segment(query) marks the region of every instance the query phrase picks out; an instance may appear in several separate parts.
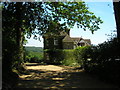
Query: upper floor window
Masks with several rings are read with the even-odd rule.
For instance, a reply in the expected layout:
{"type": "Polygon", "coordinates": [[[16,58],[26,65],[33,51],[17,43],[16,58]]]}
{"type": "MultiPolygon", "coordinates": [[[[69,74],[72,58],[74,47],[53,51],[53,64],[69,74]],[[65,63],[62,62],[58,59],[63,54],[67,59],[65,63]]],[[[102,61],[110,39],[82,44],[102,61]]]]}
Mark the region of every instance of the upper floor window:
{"type": "Polygon", "coordinates": [[[58,45],[58,39],[55,39],[54,37],[54,45],[58,45]]]}

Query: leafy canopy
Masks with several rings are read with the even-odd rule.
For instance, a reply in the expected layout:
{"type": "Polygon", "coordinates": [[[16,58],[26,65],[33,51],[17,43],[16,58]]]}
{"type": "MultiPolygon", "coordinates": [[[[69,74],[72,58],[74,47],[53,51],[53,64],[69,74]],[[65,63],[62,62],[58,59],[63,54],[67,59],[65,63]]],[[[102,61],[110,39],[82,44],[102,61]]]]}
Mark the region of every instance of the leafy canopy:
{"type": "Polygon", "coordinates": [[[78,28],[83,28],[84,30],[89,29],[92,33],[97,30],[99,29],[99,25],[104,22],[99,18],[101,17],[96,17],[93,13],[89,11],[87,6],[86,6],[85,2],[10,2],[8,3],[4,2],[3,5],[3,31],[6,30],[10,30],[14,31],[16,26],[16,21],[19,21],[20,27],[23,30],[24,34],[27,34],[28,38],[32,36],[30,35],[33,34],[36,38],[36,34],[42,35],[47,32],[58,32],[59,30],[63,30],[68,28],[72,28],[76,23],[78,28]],[[15,13],[19,12],[19,15],[15,13]],[[21,19],[18,19],[19,18],[21,19]],[[35,30],[36,29],[38,30],[35,30]]]}

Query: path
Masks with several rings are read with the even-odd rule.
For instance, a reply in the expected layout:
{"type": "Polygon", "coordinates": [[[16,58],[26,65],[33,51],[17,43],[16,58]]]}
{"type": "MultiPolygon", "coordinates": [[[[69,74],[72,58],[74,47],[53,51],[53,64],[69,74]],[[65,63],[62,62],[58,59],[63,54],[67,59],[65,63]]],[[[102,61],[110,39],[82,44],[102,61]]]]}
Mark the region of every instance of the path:
{"type": "Polygon", "coordinates": [[[62,66],[48,65],[43,65],[31,64],[27,64],[26,68],[29,72],[29,74],[25,75],[21,75],[20,78],[21,80],[19,82],[17,87],[20,88],[36,88],[49,89],[53,88],[57,89],[70,88],[115,88],[115,86],[110,84],[106,84],[106,83],[101,81],[96,78],[89,75],[84,72],[83,70],[75,68],[75,67],[62,66]]]}

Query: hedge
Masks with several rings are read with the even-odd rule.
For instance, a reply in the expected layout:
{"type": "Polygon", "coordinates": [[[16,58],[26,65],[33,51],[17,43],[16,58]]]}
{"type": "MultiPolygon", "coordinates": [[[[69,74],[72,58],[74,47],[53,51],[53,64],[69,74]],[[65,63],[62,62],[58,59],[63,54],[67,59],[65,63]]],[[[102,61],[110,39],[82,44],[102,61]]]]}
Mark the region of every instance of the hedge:
{"type": "Polygon", "coordinates": [[[78,63],[76,59],[75,50],[73,49],[72,51],[71,49],[67,50],[53,49],[52,50],[48,49],[44,51],[45,55],[45,56],[47,59],[46,62],[50,64],[61,64],[65,65],[74,66],[78,65],[78,63]],[[48,56],[50,58],[47,58],[48,56]]]}

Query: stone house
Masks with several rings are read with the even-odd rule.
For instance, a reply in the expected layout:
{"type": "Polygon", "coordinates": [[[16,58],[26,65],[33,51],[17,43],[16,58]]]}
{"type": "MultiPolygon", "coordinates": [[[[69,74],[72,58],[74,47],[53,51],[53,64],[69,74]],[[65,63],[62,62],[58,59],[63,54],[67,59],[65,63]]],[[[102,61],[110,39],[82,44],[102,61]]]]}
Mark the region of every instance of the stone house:
{"type": "Polygon", "coordinates": [[[74,49],[79,46],[87,46],[91,45],[91,40],[89,39],[84,39],[81,37],[70,37],[69,31],[71,30],[67,31],[69,32],[62,31],[58,34],[51,34],[47,35],[49,34],[45,34],[43,35],[44,45],[44,49],[74,49]]]}

